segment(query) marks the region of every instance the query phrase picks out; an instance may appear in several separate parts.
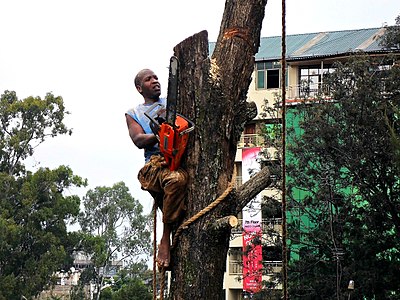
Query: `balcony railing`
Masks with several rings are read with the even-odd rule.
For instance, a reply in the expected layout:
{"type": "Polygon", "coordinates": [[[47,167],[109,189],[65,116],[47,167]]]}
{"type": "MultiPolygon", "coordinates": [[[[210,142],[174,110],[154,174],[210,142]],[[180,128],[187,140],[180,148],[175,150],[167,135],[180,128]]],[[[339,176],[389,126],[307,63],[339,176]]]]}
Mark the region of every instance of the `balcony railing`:
{"type": "Polygon", "coordinates": [[[237,188],[242,185],[243,181],[242,176],[236,176],[236,181],[235,188],[237,188]]]}
{"type": "MultiPolygon", "coordinates": [[[[276,229],[276,226],[281,226],[282,224],[282,218],[266,218],[262,219],[262,232],[267,232],[272,229],[276,229]]],[[[235,234],[241,234],[243,230],[243,219],[238,219],[238,225],[234,228],[232,229],[232,233],[235,234]]]]}
{"type": "Polygon", "coordinates": [[[242,134],[238,143],[237,147],[240,148],[241,148],[262,147],[264,144],[264,138],[262,135],[256,134],[242,134]]]}
{"type": "MultiPolygon", "coordinates": [[[[282,267],[282,261],[263,261],[262,263],[263,265],[262,275],[267,275],[280,272],[280,271],[282,267]]],[[[243,264],[242,260],[231,260],[233,261],[229,261],[229,275],[242,275],[243,273],[243,264]]]]}
{"type": "Polygon", "coordinates": [[[274,273],[278,273],[281,271],[282,267],[282,261],[263,261],[263,275],[269,275],[274,273]]]}
{"type": "Polygon", "coordinates": [[[316,84],[314,84],[306,85],[308,84],[288,86],[287,91],[287,98],[290,99],[301,99],[314,98],[318,96],[323,98],[331,96],[330,92],[326,84],[320,83],[316,84]]]}
{"type": "Polygon", "coordinates": [[[273,147],[266,147],[265,143],[264,142],[264,138],[262,135],[250,134],[243,134],[240,139],[239,143],[237,144],[237,148],[240,149],[247,148],[258,147],[262,148],[262,155],[260,155],[260,158],[264,161],[275,161],[280,159],[280,154],[277,148],[273,147]]]}
{"type": "Polygon", "coordinates": [[[269,229],[273,229],[277,226],[281,226],[282,224],[282,218],[266,218],[262,220],[262,230],[266,232],[269,229]]]}
{"type": "Polygon", "coordinates": [[[230,261],[229,264],[229,274],[231,275],[235,275],[242,274],[243,272],[243,262],[241,261],[230,261]]]}

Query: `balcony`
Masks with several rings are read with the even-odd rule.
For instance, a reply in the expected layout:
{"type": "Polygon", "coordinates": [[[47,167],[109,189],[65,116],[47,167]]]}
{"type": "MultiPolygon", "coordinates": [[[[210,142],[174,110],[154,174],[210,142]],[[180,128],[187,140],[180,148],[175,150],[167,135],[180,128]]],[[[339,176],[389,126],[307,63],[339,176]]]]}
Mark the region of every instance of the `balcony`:
{"type": "Polygon", "coordinates": [[[260,147],[262,155],[260,155],[260,158],[264,161],[277,161],[279,160],[281,155],[280,154],[278,149],[274,147],[266,147],[264,140],[264,136],[255,134],[243,134],[240,139],[239,143],[237,144],[237,148],[240,149],[256,147],[260,147]]]}
{"type": "Polygon", "coordinates": [[[282,266],[282,261],[263,261],[263,275],[269,275],[281,272],[282,266]]]}
{"type": "Polygon", "coordinates": [[[263,135],[255,134],[242,134],[238,143],[237,147],[240,149],[244,148],[261,147],[264,145],[264,139],[263,135]]]}
{"type": "Polygon", "coordinates": [[[239,275],[243,274],[243,262],[240,260],[236,260],[234,261],[229,261],[229,275],[239,275]]]}
{"type": "MultiPolygon", "coordinates": [[[[280,227],[282,224],[282,218],[264,218],[263,220],[262,218],[262,223],[261,228],[262,232],[268,232],[272,230],[280,231],[280,227]]],[[[238,225],[234,228],[232,230],[232,234],[241,234],[243,231],[243,219],[238,219],[238,225]]]]}
{"type": "MultiPolygon", "coordinates": [[[[264,261],[262,262],[263,266],[263,269],[262,274],[265,275],[270,275],[274,273],[278,273],[281,271],[282,265],[282,261],[264,261]]],[[[229,262],[229,275],[242,275],[243,273],[243,264],[242,260],[232,260],[230,261],[229,262]]]]}
{"type": "Polygon", "coordinates": [[[293,100],[296,99],[314,99],[318,97],[322,97],[324,99],[330,98],[331,95],[329,90],[325,84],[321,83],[316,83],[318,84],[308,84],[310,85],[305,84],[290,86],[288,86],[287,91],[287,99],[293,100]]]}

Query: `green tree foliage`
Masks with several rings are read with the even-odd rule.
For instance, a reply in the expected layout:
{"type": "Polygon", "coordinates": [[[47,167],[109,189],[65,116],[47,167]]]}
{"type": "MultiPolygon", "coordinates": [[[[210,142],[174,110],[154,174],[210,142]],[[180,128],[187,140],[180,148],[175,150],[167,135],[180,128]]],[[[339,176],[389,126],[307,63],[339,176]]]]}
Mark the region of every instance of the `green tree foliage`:
{"type": "MultiPolygon", "coordinates": [[[[381,43],[385,47],[391,49],[400,49],[400,14],[396,19],[396,23],[394,26],[390,26],[386,27],[386,32],[382,38],[381,43]]],[[[389,127],[391,132],[392,142],[396,152],[397,163],[400,167],[400,136],[396,133],[394,128],[389,119],[387,119],[387,124],[389,127]]],[[[391,72],[390,76],[387,81],[388,89],[390,93],[395,97],[396,93],[399,98],[399,91],[398,86],[395,86],[396,82],[397,82],[396,78],[400,77],[400,71],[398,67],[396,72],[391,72]]],[[[400,113],[400,101],[397,101],[392,104],[393,108],[396,111],[397,117],[400,113]]],[[[399,61],[397,60],[396,64],[398,65],[399,61]]]]}
{"type": "Polygon", "coordinates": [[[290,160],[287,166],[289,178],[288,186],[290,198],[290,216],[293,220],[288,229],[291,242],[291,251],[299,254],[299,260],[293,262],[289,270],[289,293],[293,298],[316,299],[342,299],[347,293],[348,280],[354,280],[356,287],[352,297],[368,299],[399,299],[400,285],[396,275],[400,266],[400,180],[400,170],[396,160],[396,150],[392,142],[392,133],[400,134],[399,112],[393,108],[400,102],[399,93],[400,80],[399,69],[390,56],[377,60],[360,55],[343,64],[337,64],[329,79],[328,85],[332,93],[332,101],[323,100],[297,107],[292,113],[299,126],[288,133],[290,160]]]}
{"type": "Polygon", "coordinates": [[[123,300],[127,299],[134,300],[151,300],[153,297],[151,293],[149,292],[148,287],[145,286],[144,283],[137,279],[130,279],[123,285],[121,289],[114,293],[112,299],[115,300],[123,300]]]}
{"type": "Polygon", "coordinates": [[[47,138],[71,132],[63,123],[65,111],[62,98],[47,94],[44,99],[30,97],[20,101],[14,92],[5,92],[0,99],[0,120],[1,124],[0,137],[0,299],[21,299],[21,297],[31,298],[53,283],[53,277],[54,272],[71,262],[71,255],[76,236],[67,232],[66,222],[71,221],[78,216],[80,199],[73,195],[65,196],[64,191],[73,187],[85,186],[86,182],[79,177],[74,175],[70,168],[61,166],[53,170],[46,168],[41,168],[35,172],[27,172],[24,167],[23,160],[33,154],[35,148],[47,138]]]}
{"type": "Polygon", "coordinates": [[[100,299],[124,300],[125,299],[150,300],[153,298],[151,290],[149,287],[151,285],[152,277],[152,272],[148,270],[147,265],[143,262],[138,262],[130,265],[129,269],[124,269],[119,272],[117,276],[114,277],[112,281],[110,281],[110,286],[102,291],[100,299]]]}
{"type": "Polygon", "coordinates": [[[385,47],[391,49],[400,49],[400,15],[398,15],[396,19],[396,21],[395,25],[391,26],[387,26],[385,27],[386,31],[382,39],[381,44],[385,47]]]}
{"type": "Polygon", "coordinates": [[[94,237],[85,241],[85,251],[91,258],[94,265],[94,273],[91,279],[97,287],[98,292],[104,284],[104,277],[101,270],[107,270],[110,266],[111,260],[122,260],[129,262],[136,258],[141,254],[148,254],[150,247],[150,233],[148,229],[148,217],[143,215],[143,209],[140,203],[131,196],[127,187],[123,182],[119,182],[110,187],[97,187],[93,190],[89,190],[83,200],[84,210],[79,217],[79,222],[83,231],[88,234],[93,234],[94,237]]]}
{"type": "Polygon", "coordinates": [[[60,96],[56,97],[49,92],[44,99],[37,97],[29,97],[23,100],[18,99],[15,92],[11,91],[6,91],[1,95],[0,102],[0,120],[1,124],[0,137],[0,170],[11,175],[16,175],[25,170],[22,164],[22,160],[33,154],[35,148],[48,137],[54,137],[60,134],[72,134],[72,131],[63,123],[64,115],[69,113],[65,109],[63,100],[60,96]]]}

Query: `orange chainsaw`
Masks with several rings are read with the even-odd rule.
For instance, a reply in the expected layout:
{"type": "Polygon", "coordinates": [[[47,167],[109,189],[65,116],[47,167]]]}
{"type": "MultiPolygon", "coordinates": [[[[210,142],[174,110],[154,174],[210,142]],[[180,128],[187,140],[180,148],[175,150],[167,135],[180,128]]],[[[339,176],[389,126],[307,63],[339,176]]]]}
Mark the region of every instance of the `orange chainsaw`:
{"type": "Polygon", "coordinates": [[[185,151],[187,145],[189,134],[194,128],[193,122],[176,112],[178,97],[178,69],[179,63],[177,57],[172,56],[170,60],[168,86],[167,99],[166,116],[165,121],[161,116],[153,117],[150,112],[154,111],[156,106],[163,106],[157,103],[151,106],[144,114],[150,119],[150,126],[154,134],[158,137],[159,141],[160,150],[169,166],[170,171],[175,170],[179,168],[181,159],[185,151]]]}

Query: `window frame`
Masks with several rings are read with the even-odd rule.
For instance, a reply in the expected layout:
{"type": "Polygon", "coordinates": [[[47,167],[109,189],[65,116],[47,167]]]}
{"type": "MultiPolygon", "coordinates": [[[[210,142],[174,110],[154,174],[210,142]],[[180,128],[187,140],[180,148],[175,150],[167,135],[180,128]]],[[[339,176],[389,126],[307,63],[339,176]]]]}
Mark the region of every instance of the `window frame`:
{"type": "MultiPolygon", "coordinates": [[[[281,88],[281,65],[280,61],[260,61],[255,63],[255,90],[268,90],[277,89],[281,88]],[[272,82],[278,82],[278,86],[269,87],[268,82],[272,83],[269,79],[273,78],[272,82]],[[277,72],[278,77],[276,81],[276,75],[271,75],[272,71],[277,72]]],[[[288,87],[288,78],[286,75],[286,81],[285,86],[288,87]]],[[[285,69],[288,71],[288,68],[285,69]]]]}
{"type": "Polygon", "coordinates": [[[332,66],[332,64],[327,64],[323,66],[319,65],[302,65],[298,67],[299,88],[298,93],[300,97],[316,97],[319,93],[323,92],[322,88],[324,76],[329,76],[329,74],[334,72],[335,69],[332,66]]]}

